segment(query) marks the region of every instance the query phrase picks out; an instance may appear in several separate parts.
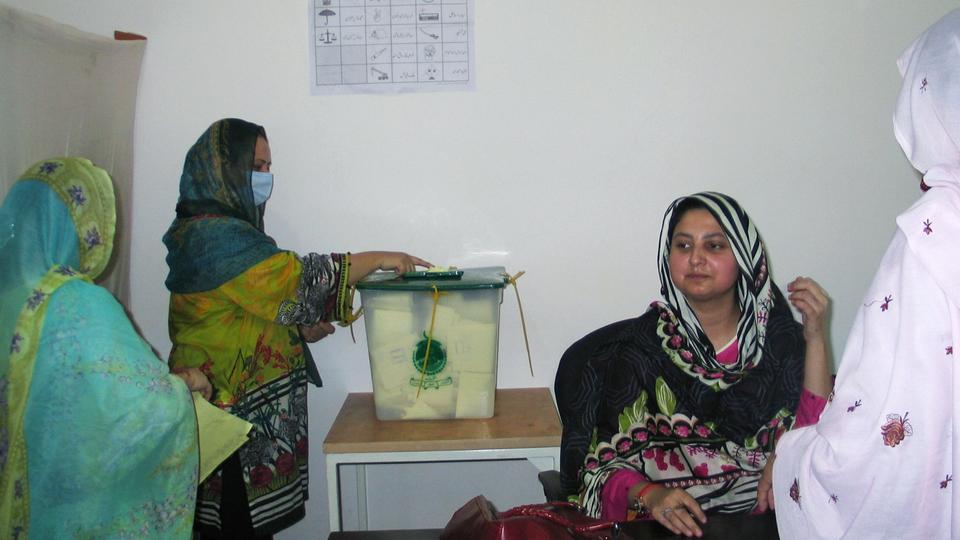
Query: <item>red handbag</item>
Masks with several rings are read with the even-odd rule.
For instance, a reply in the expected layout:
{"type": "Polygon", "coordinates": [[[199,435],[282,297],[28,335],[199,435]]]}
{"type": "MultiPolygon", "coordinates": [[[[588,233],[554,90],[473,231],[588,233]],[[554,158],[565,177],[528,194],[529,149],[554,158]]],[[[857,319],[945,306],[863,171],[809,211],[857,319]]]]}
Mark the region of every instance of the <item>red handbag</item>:
{"type": "Polygon", "coordinates": [[[617,522],[599,520],[586,516],[576,504],[564,502],[553,502],[520,506],[498,513],[493,505],[483,496],[479,494],[456,511],[440,535],[440,540],[576,540],[585,539],[608,540],[630,540],[629,536],[623,532],[617,522]]]}

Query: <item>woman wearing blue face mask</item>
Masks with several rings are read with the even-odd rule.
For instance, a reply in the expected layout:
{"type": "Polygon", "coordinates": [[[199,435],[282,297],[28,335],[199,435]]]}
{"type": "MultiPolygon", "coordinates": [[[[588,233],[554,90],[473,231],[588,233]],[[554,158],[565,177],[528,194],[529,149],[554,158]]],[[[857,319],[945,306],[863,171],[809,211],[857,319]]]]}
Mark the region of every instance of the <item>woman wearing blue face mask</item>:
{"type": "Polygon", "coordinates": [[[169,326],[172,345],[170,368],[206,376],[213,388],[212,403],[254,424],[249,441],[200,487],[195,525],[204,537],[251,538],[271,535],[302,519],[307,492],[308,434],[306,394],[307,381],[321,384],[306,342],[314,342],[333,332],[331,321],[347,321],[351,315],[349,286],[376,269],[405,272],[430,263],[402,252],[341,253],[300,255],[281,249],[263,230],[263,212],[273,187],[270,146],[263,127],[238,119],[223,119],[212,124],[188,152],[181,177],[177,216],[164,238],[170,270],[165,284],[171,292],[169,326]]]}

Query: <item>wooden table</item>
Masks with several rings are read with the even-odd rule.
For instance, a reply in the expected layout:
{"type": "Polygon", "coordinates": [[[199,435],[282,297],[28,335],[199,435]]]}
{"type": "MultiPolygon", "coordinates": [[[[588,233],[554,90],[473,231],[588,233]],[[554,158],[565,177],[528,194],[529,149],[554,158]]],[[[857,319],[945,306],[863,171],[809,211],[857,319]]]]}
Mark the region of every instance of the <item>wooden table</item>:
{"type": "Polygon", "coordinates": [[[496,389],[494,417],[487,419],[463,419],[396,421],[380,421],[376,419],[373,393],[350,393],[347,397],[323,444],[326,462],[330,531],[341,530],[340,479],[339,465],[358,465],[358,512],[362,528],[367,526],[364,464],[527,459],[541,471],[559,468],[561,425],[549,388],[496,389]]]}

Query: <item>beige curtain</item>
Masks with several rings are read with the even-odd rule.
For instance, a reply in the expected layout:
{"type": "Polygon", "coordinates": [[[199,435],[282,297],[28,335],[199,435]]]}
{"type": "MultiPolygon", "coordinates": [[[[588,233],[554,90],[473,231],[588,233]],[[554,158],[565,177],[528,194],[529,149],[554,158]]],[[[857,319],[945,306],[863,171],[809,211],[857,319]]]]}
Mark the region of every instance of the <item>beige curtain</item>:
{"type": "Polygon", "coordinates": [[[100,280],[126,306],[129,299],[129,268],[133,157],[133,129],[138,79],[146,41],[121,41],[87,33],[42,17],[0,5],[0,198],[5,195],[11,184],[29,165],[44,158],[60,156],[83,156],[108,171],[114,180],[118,201],[118,233],[111,265],[100,280]]]}

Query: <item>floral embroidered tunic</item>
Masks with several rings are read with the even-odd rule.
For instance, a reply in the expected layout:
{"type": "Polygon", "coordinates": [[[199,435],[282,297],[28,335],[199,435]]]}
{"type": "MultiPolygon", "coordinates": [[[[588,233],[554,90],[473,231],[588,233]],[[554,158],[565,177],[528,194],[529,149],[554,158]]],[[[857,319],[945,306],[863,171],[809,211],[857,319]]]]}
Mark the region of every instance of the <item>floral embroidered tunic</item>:
{"type": "Polygon", "coordinates": [[[927,191],[896,219],[896,231],[859,309],[841,361],[832,399],[816,425],[784,435],[774,465],[774,488],[779,535],[782,539],[886,538],[935,539],[960,537],[960,494],[952,482],[958,466],[957,422],[960,404],[954,348],[960,339],[960,105],[957,99],[960,82],[960,11],[954,10],[926,31],[907,48],[898,63],[904,78],[894,118],[895,136],[912,164],[923,176],[921,188],[927,191]]]}
{"type": "Polygon", "coordinates": [[[800,328],[783,304],[767,326],[769,348],[763,363],[765,369],[757,368],[736,385],[719,393],[682,373],[657,350],[666,338],[646,338],[668,324],[666,312],[653,308],[643,316],[602,328],[577,343],[595,350],[587,368],[603,381],[604,395],[599,398],[595,431],[583,459],[581,500],[592,515],[624,519],[612,497],[603,497],[608,483],[648,480],[686,489],[706,511],[726,513],[749,512],[755,505],[758,478],[777,439],[794,424],[801,388],[804,345],[800,328]]]}
{"type": "MultiPolygon", "coordinates": [[[[172,368],[198,367],[207,375],[214,389],[213,404],[253,423],[248,443],[238,450],[254,528],[287,526],[303,516],[308,480],[307,349],[300,338],[296,324],[281,324],[297,301],[303,266],[301,259],[291,252],[283,252],[272,256],[214,290],[187,294],[172,294],[170,304],[170,332],[174,346],[169,359],[172,368]]],[[[219,512],[223,481],[221,468],[202,485],[197,517],[199,523],[217,527],[221,526],[219,512]]],[[[334,279],[326,285],[329,310],[334,309],[344,256],[336,254],[314,257],[334,279]]]]}

